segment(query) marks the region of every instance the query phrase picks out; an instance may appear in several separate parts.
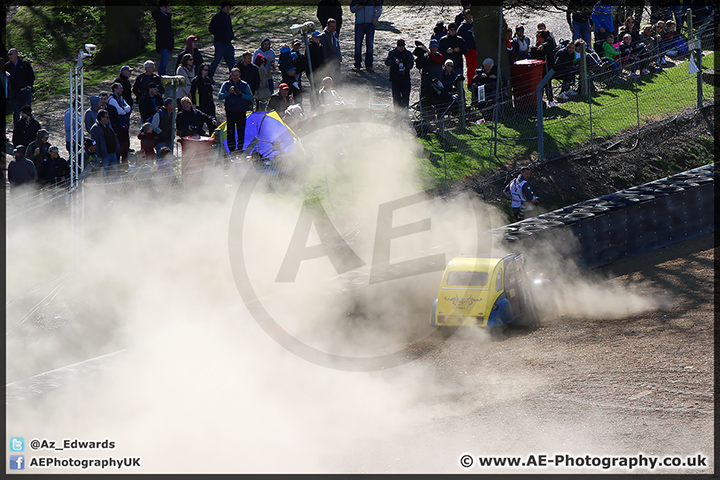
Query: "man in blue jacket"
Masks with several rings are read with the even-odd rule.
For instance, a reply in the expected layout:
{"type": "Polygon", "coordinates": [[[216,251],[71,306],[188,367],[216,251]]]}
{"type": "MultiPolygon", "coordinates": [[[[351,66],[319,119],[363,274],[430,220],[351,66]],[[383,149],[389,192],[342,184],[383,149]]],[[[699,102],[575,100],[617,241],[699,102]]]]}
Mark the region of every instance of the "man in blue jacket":
{"type": "Polygon", "coordinates": [[[242,150],[244,143],[244,133],[246,122],[247,111],[250,110],[254,99],[252,92],[249,86],[245,81],[241,80],[241,71],[237,68],[232,68],[229,80],[225,81],[222,85],[218,95],[219,100],[224,100],[226,116],[226,128],[228,148],[231,154],[235,151],[242,150]],[[237,143],[236,140],[236,130],[237,132],[237,143]]]}
{"type": "Polygon", "coordinates": [[[210,66],[209,77],[213,78],[217,67],[223,58],[224,58],[228,68],[230,71],[235,65],[234,48],[232,42],[234,35],[232,24],[232,20],[229,14],[231,7],[229,1],[222,1],[220,10],[214,14],[210,21],[209,28],[210,33],[214,36],[214,59],[210,66]]]}
{"type": "Polygon", "coordinates": [[[355,14],[354,65],[353,71],[357,72],[360,71],[362,60],[362,48],[363,38],[365,39],[366,45],[365,65],[368,72],[374,72],[373,61],[374,36],[377,23],[382,12],[382,8],[383,0],[352,0],[350,6],[351,12],[355,14]]]}

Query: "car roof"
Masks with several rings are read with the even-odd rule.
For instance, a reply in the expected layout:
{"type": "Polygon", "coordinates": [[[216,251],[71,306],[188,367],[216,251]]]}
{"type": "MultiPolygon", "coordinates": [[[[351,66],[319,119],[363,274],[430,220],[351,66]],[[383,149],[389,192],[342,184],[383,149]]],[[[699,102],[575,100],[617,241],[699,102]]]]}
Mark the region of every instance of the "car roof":
{"type": "Polygon", "coordinates": [[[451,259],[446,268],[447,270],[454,271],[490,271],[507,256],[501,257],[484,257],[480,258],[474,257],[463,257],[461,256],[451,259]]]}

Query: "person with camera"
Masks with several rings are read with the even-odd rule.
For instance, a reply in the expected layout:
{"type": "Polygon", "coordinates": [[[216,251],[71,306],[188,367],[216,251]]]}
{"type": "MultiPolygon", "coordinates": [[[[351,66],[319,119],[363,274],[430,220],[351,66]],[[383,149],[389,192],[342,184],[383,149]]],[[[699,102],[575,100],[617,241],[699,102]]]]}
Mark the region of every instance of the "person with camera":
{"type": "Polygon", "coordinates": [[[452,59],[448,58],[444,62],[439,85],[441,87],[439,109],[439,116],[450,115],[455,115],[459,113],[460,108],[458,97],[458,88],[462,75],[458,74],[452,59]]]}
{"type": "Polygon", "coordinates": [[[413,54],[406,50],[404,38],[396,40],[396,47],[388,53],[385,64],[390,67],[389,72],[389,78],[392,88],[392,97],[396,112],[408,108],[411,88],[410,73],[414,63],[413,54]]]}
{"type": "Polygon", "coordinates": [[[244,144],[244,133],[246,122],[246,112],[251,109],[254,98],[251,90],[248,84],[241,79],[241,71],[236,67],[232,68],[230,78],[222,84],[218,98],[225,101],[227,142],[229,151],[232,153],[242,149],[244,144]]]}

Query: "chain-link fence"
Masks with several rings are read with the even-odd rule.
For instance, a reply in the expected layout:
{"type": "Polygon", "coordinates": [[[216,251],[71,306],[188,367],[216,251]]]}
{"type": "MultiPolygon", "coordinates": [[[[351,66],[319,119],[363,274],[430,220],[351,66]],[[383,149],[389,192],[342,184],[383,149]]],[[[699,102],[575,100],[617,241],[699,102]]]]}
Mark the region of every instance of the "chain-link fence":
{"type": "MultiPolygon", "coordinates": [[[[470,173],[478,177],[480,183],[493,181],[498,175],[491,172],[516,169],[515,159],[531,158],[534,165],[584,151],[599,151],[649,128],[653,128],[680,114],[687,114],[714,103],[715,85],[703,79],[703,70],[707,68],[709,55],[714,63],[714,38],[712,25],[707,23],[688,42],[688,51],[672,52],[671,58],[660,44],[650,44],[640,53],[615,67],[599,58],[591,49],[579,53],[582,60],[570,75],[544,71],[541,62],[536,62],[537,72],[513,78],[512,87],[501,81],[499,101],[495,102],[493,97],[480,102],[473,98],[465,110],[458,105],[460,95],[434,110],[423,105],[422,99],[413,110],[413,123],[428,160],[435,168],[435,176],[427,181],[442,189],[470,173]]],[[[456,91],[465,87],[459,81],[456,91]]]]}

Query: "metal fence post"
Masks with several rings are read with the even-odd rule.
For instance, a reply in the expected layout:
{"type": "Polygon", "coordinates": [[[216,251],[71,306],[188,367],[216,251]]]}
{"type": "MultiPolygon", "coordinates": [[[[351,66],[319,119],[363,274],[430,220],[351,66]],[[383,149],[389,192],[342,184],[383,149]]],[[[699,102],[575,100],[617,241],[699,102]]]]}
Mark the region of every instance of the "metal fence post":
{"type": "Polygon", "coordinates": [[[447,190],[448,180],[447,174],[446,151],[446,144],[445,125],[445,121],[444,116],[441,120],[441,131],[443,151],[444,176],[445,184],[445,190],[447,190]]]}
{"type": "Polygon", "coordinates": [[[587,76],[587,65],[586,48],[582,48],[580,53],[581,57],[581,85],[583,98],[587,98],[589,95],[588,87],[589,83],[587,76]]]}
{"type": "Polygon", "coordinates": [[[551,81],[554,74],[554,69],[551,68],[545,76],[540,82],[536,88],[537,110],[537,125],[538,147],[538,161],[541,163],[544,159],[543,112],[542,92],[546,84],[551,81]]]}
{"type": "MultiPolygon", "coordinates": [[[[702,27],[697,29],[696,34],[695,47],[695,60],[697,63],[697,67],[698,71],[696,75],[697,79],[697,108],[701,109],[703,105],[702,68],[702,48],[701,33],[703,29],[702,27]]],[[[692,15],[688,15],[688,21],[692,31],[692,15]]]]}
{"type": "Polygon", "coordinates": [[[457,80],[458,90],[458,99],[460,103],[460,124],[461,128],[466,129],[465,108],[465,89],[463,77],[462,76],[457,80]]]}

